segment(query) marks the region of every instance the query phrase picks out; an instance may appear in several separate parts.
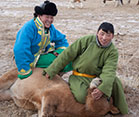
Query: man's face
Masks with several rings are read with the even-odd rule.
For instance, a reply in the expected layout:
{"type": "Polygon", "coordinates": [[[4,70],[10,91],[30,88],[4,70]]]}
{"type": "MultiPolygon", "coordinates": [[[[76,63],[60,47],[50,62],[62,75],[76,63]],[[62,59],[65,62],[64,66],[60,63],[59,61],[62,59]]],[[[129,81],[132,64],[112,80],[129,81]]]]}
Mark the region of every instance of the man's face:
{"type": "Polygon", "coordinates": [[[54,16],[48,15],[40,15],[39,17],[43,24],[44,24],[45,28],[49,28],[53,22],[54,20],[54,16]]]}
{"type": "Polygon", "coordinates": [[[113,38],[115,36],[110,32],[107,33],[105,32],[101,29],[97,32],[97,36],[99,41],[102,46],[105,46],[109,44],[113,38]]]}

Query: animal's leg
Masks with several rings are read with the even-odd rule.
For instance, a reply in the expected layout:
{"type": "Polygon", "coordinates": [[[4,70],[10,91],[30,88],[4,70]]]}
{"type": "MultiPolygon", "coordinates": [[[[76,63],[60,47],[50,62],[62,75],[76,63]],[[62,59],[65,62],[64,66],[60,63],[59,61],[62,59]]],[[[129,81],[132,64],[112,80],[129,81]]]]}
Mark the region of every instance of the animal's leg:
{"type": "Polygon", "coordinates": [[[106,0],[103,0],[102,3],[102,7],[106,6],[106,0]]]}
{"type": "Polygon", "coordinates": [[[118,5],[122,6],[123,4],[122,0],[116,0],[115,8],[116,7],[120,6],[118,5]]]}
{"type": "Polygon", "coordinates": [[[17,69],[18,68],[15,68],[11,70],[4,74],[0,79],[0,90],[5,90],[9,88],[10,88],[11,85],[16,81],[18,72],[17,69]]]}
{"type": "Polygon", "coordinates": [[[36,105],[34,105],[38,103],[36,103],[34,104],[32,100],[33,100],[34,96],[34,93],[30,91],[30,89],[26,86],[26,82],[24,83],[25,80],[23,80],[17,79],[15,83],[14,83],[10,89],[12,96],[13,99],[16,105],[23,108],[27,109],[36,110],[36,105]],[[24,88],[24,87],[28,89],[26,91],[24,88]]]}
{"type": "Polygon", "coordinates": [[[128,4],[130,4],[130,0],[128,0],[128,4]]]}
{"type": "Polygon", "coordinates": [[[83,8],[83,3],[81,2],[78,3],[80,4],[79,8],[83,8]]]}
{"type": "Polygon", "coordinates": [[[122,5],[123,5],[123,0],[120,0],[122,5]]]}
{"type": "Polygon", "coordinates": [[[0,101],[8,100],[12,99],[10,90],[8,90],[0,92],[0,101]]]}
{"type": "Polygon", "coordinates": [[[103,0],[104,5],[106,2],[106,0],[103,0]]]}
{"type": "Polygon", "coordinates": [[[139,5],[139,0],[138,1],[137,5],[139,5]]]}
{"type": "Polygon", "coordinates": [[[14,101],[17,106],[25,109],[36,110],[38,110],[34,107],[36,106],[30,101],[28,100],[30,99],[20,99],[14,96],[12,97],[14,101]]]}
{"type": "Polygon", "coordinates": [[[56,108],[57,110],[57,105],[58,105],[56,96],[55,96],[52,94],[48,93],[47,95],[42,97],[41,110],[38,112],[39,116],[40,117],[48,116],[49,117],[54,117],[55,116],[56,108]]]}
{"type": "Polygon", "coordinates": [[[119,0],[115,0],[115,7],[118,7],[119,5],[119,0]]]}
{"type": "Polygon", "coordinates": [[[41,114],[41,110],[38,110],[38,117],[42,117],[41,114]]]}
{"type": "Polygon", "coordinates": [[[75,5],[75,1],[74,0],[70,0],[69,5],[68,7],[71,8],[75,8],[74,3],[75,5]]]}

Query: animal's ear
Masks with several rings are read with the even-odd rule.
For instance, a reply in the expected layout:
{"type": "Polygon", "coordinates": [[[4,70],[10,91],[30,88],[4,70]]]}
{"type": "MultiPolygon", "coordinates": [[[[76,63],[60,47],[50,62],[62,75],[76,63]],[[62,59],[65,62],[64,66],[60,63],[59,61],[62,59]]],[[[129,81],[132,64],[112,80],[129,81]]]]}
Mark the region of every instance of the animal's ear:
{"type": "Polygon", "coordinates": [[[110,112],[115,115],[115,114],[119,114],[121,112],[117,109],[119,108],[116,108],[113,104],[113,99],[111,97],[110,101],[111,105],[110,108],[110,112]]]}
{"type": "Polygon", "coordinates": [[[110,112],[113,114],[119,114],[121,112],[117,109],[119,108],[116,108],[116,107],[112,105],[111,108],[110,112]]]}

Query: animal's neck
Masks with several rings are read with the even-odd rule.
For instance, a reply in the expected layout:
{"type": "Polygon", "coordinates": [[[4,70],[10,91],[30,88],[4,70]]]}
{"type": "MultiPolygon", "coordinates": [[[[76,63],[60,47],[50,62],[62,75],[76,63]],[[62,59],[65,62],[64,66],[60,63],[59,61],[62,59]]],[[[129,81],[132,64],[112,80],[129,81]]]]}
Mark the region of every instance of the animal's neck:
{"type": "Polygon", "coordinates": [[[81,104],[77,102],[70,104],[70,107],[69,105],[66,111],[68,112],[73,112],[70,114],[74,114],[73,115],[82,117],[83,116],[84,117],[85,115],[84,116],[85,112],[85,105],[83,104],[81,104]],[[71,110],[72,110],[73,111],[71,111],[71,110]]]}

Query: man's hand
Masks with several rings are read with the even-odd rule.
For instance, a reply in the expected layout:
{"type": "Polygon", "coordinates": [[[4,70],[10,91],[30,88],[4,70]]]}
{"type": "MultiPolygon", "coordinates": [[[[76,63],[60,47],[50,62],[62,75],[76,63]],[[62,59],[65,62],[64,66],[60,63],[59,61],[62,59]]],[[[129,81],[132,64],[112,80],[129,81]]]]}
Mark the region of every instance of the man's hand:
{"type": "Polygon", "coordinates": [[[93,98],[94,97],[95,100],[99,100],[102,96],[103,94],[103,92],[96,88],[96,90],[95,88],[91,94],[93,98]]]}
{"type": "Polygon", "coordinates": [[[45,72],[47,71],[43,70],[42,75],[46,77],[48,79],[51,77],[45,72]]]}
{"type": "Polygon", "coordinates": [[[45,77],[48,79],[51,77],[46,73],[45,77]]]}

